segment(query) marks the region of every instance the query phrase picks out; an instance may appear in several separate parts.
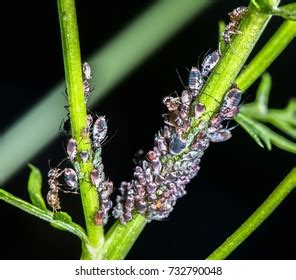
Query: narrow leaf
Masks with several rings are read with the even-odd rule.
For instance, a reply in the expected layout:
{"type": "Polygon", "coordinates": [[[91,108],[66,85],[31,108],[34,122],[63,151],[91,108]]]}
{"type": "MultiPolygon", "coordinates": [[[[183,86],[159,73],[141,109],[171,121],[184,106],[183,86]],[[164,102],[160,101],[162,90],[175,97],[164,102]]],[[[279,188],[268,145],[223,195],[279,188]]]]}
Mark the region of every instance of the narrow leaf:
{"type": "Polygon", "coordinates": [[[267,113],[268,109],[268,105],[269,95],[271,90],[272,82],[270,74],[266,73],[265,72],[262,76],[261,81],[256,94],[256,101],[259,111],[263,114],[267,113]]]}
{"type": "Polygon", "coordinates": [[[255,130],[254,130],[252,125],[250,125],[250,123],[245,120],[244,115],[240,114],[235,118],[235,119],[238,124],[251,136],[260,147],[264,148],[264,146],[258,135],[255,130]]]}
{"type": "Polygon", "coordinates": [[[277,16],[280,16],[288,20],[296,21],[296,3],[292,3],[290,4],[289,4],[282,6],[278,8],[273,9],[272,13],[277,16]]]}
{"type": "Polygon", "coordinates": [[[41,191],[42,187],[42,176],[40,170],[31,164],[29,164],[31,171],[28,182],[28,190],[31,201],[33,205],[39,208],[44,210],[47,209],[46,206],[44,199],[43,199],[41,191]]]}
{"type": "Polygon", "coordinates": [[[51,211],[41,209],[21,199],[16,197],[2,189],[0,189],[0,199],[26,212],[50,223],[53,224],[60,229],[66,230],[79,237],[86,247],[89,247],[88,242],[89,244],[88,239],[83,229],[77,224],[71,221],[70,223],[68,219],[54,219],[51,211]]]}

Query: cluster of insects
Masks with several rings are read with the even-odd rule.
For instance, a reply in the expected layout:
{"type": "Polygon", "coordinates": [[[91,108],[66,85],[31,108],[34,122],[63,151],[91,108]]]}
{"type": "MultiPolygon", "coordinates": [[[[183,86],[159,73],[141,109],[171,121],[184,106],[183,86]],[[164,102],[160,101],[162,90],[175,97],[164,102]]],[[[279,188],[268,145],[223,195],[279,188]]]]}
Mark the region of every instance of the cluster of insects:
{"type": "MultiPolygon", "coordinates": [[[[164,125],[155,136],[153,148],[141,159],[137,160],[132,180],[128,182],[122,182],[119,189],[120,193],[116,198],[116,203],[111,214],[123,224],[130,221],[136,213],[142,214],[149,220],[162,220],[168,217],[178,199],[186,194],[186,186],[199,171],[201,158],[211,142],[219,142],[227,140],[231,137],[231,128],[226,128],[223,121],[232,119],[239,111],[239,105],[241,97],[241,91],[236,84],[232,84],[217,112],[208,124],[200,119],[206,111],[205,105],[196,101],[209,75],[219,62],[221,57],[220,50],[215,50],[205,57],[200,67],[192,67],[189,72],[188,84],[179,97],[167,96],[162,100],[168,112],[164,114],[164,125]],[[192,129],[192,121],[200,120],[197,128],[192,129]]],[[[91,151],[78,151],[78,146],[76,140],[70,137],[67,143],[66,149],[68,162],[72,164],[73,168],[67,167],[63,169],[57,167],[50,170],[48,174],[50,189],[47,196],[47,201],[54,211],[60,210],[59,191],[77,193],[79,192],[79,180],[89,180],[100,196],[100,206],[94,215],[94,223],[98,225],[105,225],[108,220],[108,213],[112,206],[110,196],[113,191],[113,183],[105,178],[104,169],[101,156],[102,144],[107,134],[107,122],[104,116],[95,116],[88,114],[86,125],[81,134],[81,139],[91,138],[91,151]],[[79,162],[84,162],[91,161],[94,168],[88,178],[80,171],[79,162]],[[63,184],[58,180],[63,174],[63,184]]],[[[237,28],[240,20],[248,9],[244,7],[239,7],[229,13],[231,22],[227,25],[222,35],[225,42],[230,45],[232,36],[239,33],[237,28]]],[[[85,100],[86,104],[91,90],[90,85],[91,69],[88,63],[84,63],[82,67],[83,71],[83,83],[85,100]]]]}
{"type": "Polygon", "coordinates": [[[230,22],[226,26],[224,32],[222,33],[222,37],[225,43],[227,44],[231,44],[231,39],[233,35],[238,34],[241,32],[238,30],[238,26],[240,21],[247,11],[247,7],[242,6],[235,9],[228,14],[230,18],[230,22]]]}
{"type": "MultiPolygon", "coordinates": [[[[198,97],[205,82],[208,76],[220,60],[221,54],[219,50],[215,50],[204,58],[200,68],[196,67],[192,67],[189,73],[188,84],[182,92],[181,95],[176,97],[168,96],[163,99],[163,103],[167,109],[167,113],[163,115],[165,124],[158,132],[154,140],[154,147],[146,154],[146,158],[138,162],[133,175],[133,179],[129,182],[122,182],[119,190],[122,193],[116,197],[116,204],[113,210],[113,216],[119,219],[121,223],[125,224],[130,221],[135,213],[143,214],[149,220],[162,220],[168,217],[176,203],[177,199],[185,195],[186,191],[185,186],[189,183],[192,178],[196,176],[200,168],[200,162],[201,158],[211,142],[219,142],[227,140],[231,137],[231,129],[225,128],[222,122],[233,118],[239,112],[239,104],[241,97],[241,91],[234,83],[230,88],[221,104],[219,112],[213,117],[209,125],[201,121],[198,128],[194,131],[190,133],[190,126],[192,119],[198,120],[204,113],[206,108],[203,104],[194,102],[198,97]]],[[[231,22],[226,28],[223,37],[225,41],[230,43],[230,39],[232,35],[238,33],[237,28],[238,22],[246,11],[246,8],[240,7],[229,13],[231,22]]]]}
{"type": "MultiPolygon", "coordinates": [[[[104,167],[102,163],[101,152],[102,144],[106,137],[107,133],[107,122],[104,116],[99,116],[94,120],[93,114],[88,114],[87,117],[86,125],[81,134],[81,139],[86,139],[89,135],[91,139],[91,150],[87,151],[78,151],[78,146],[77,141],[73,138],[68,139],[66,147],[67,156],[66,160],[72,165],[72,168],[68,167],[63,169],[59,168],[60,164],[56,167],[51,169],[48,173],[49,180],[48,181],[50,189],[47,196],[47,202],[52,208],[54,212],[61,209],[59,195],[59,191],[74,193],[79,193],[79,180],[87,180],[81,172],[79,161],[84,163],[90,159],[94,167],[93,171],[91,173],[89,180],[96,189],[98,191],[100,199],[100,206],[98,211],[94,215],[94,220],[95,224],[100,225],[106,224],[108,220],[108,212],[112,206],[112,201],[110,200],[110,196],[113,191],[113,184],[110,180],[105,180],[104,167]],[[59,179],[63,174],[63,180],[59,179]]],[[[89,64],[85,62],[82,67],[83,73],[83,79],[84,95],[86,103],[91,90],[90,88],[91,70],[89,64]]],[[[67,132],[68,136],[71,133],[67,132]]]]}

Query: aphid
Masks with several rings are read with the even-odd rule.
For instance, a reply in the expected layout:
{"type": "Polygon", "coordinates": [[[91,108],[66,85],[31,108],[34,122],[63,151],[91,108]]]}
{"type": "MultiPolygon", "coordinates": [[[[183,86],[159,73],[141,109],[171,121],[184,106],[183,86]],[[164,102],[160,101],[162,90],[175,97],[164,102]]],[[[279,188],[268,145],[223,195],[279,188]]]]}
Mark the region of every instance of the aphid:
{"type": "Polygon", "coordinates": [[[236,8],[232,11],[229,13],[228,14],[230,18],[231,21],[237,23],[238,25],[238,23],[245,14],[247,12],[248,8],[243,6],[236,8]]]}
{"type": "Polygon", "coordinates": [[[186,106],[190,106],[192,99],[192,97],[188,91],[189,90],[183,90],[181,96],[181,103],[186,106]]]}
{"type": "Polygon", "coordinates": [[[94,221],[95,225],[103,225],[104,217],[104,212],[102,210],[99,210],[95,213],[94,217],[94,221]]]}
{"type": "Polygon", "coordinates": [[[97,170],[101,164],[102,160],[101,153],[101,149],[100,147],[98,148],[94,151],[94,154],[92,163],[97,170]]]}
{"type": "Polygon", "coordinates": [[[76,172],[71,168],[65,168],[64,171],[64,180],[68,187],[70,187],[71,190],[76,191],[78,188],[78,180],[76,172]]]}
{"type": "Polygon", "coordinates": [[[195,105],[194,106],[194,117],[197,119],[199,119],[203,114],[205,110],[205,106],[203,104],[199,103],[195,105]]]}
{"type": "Polygon", "coordinates": [[[213,69],[216,66],[220,59],[221,55],[219,51],[220,50],[215,50],[215,51],[206,56],[202,63],[202,70],[201,72],[202,76],[207,77],[208,75],[213,69]]]}
{"type": "Polygon", "coordinates": [[[209,138],[211,142],[220,142],[225,141],[231,138],[232,135],[230,130],[228,129],[222,129],[215,132],[211,133],[208,134],[208,138],[209,138]]]}
{"type": "Polygon", "coordinates": [[[75,139],[71,138],[67,143],[66,151],[67,151],[68,156],[71,162],[72,161],[73,161],[76,156],[77,152],[77,143],[75,139]]]}
{"type": "Polygon", "coordinates": [[[181,137],[176,134],[173,134],[169,145],[169,149],[170,153],[176,155],[176,154],[180,154],[186,147],[187,146],[186,141],[184,141],[181,137]]]}
{"type": "Polygon", "coordinates": [[[91,74],[91,70],[90,65],[86,62],[85,61],[82,67],[83,75],[83,81],[84,93],[85,101],[86,103],[91,90],[90,87],[90,79],[92,78],[91,74]]]}
{"type": "Polygon", "coordinates": [[[93,118],[91,114],[88,114],[87,117],[87,121],[86,126],[82,131],[82,138],[85,139],[88,137],[91,127],[93,123],[93,118]]]}
{"type": "Polygon", "coordinates": [[[231,39],[233,35],[237,34],[240,32],[237,29],[237,27],[235,23],[231,22],[229,24],[225,26],[225,30],[222,33],[222,37],[224,41],[226,44],[230,44],[231,43],[231,39]]]}
{"type": "Polygon", "coordinates": [[[243,6],[235,9],[231,12],[227,14],[229,15],[231,21],[225,28],[224,32],[222,33],[222,37],[224,41],[226,44],[230,44],[231,42],[231,37],[236,34],[239,34],[240,32],[237,28],[239,24],[240,21],[247,11],[247,7],[243,7],[243,6]]]}
{"type": "Polygon", "coordinates": [[[177,97],[166,96],[165,98],[164,96],[163,103],[167,108],[169,112],[177,110],[181,102],[180,103],[180,99],[181,98],[177,97]]]}
{"type": "Polygon", "coordinates": [[[102,184],[105,178],[104,172],[100,171],[101,170],[94,169],[91,173],[91,180],[92,184],[96,187],[97,190],[100,190],[102,188],[102,184]]]}
{"type": "Polygon", "coordinates": [[[188,86],[193,97],[196,97],[200,91],[204,83],[203,75],[201,74],[200,70],[196,67],[192,67],[189,74],[188,86]]]}
{"type": "Polygon", "coordinates": [[[226,95],[223,102],[221,107],[220,112],[224,117],[230,118],[235,117],[239,110],[238,106],[240,102],[241,98],[241,91],[234,83],[231,88],[226,95]]]}
{"type": "Polygon", "coordinates": [[[92,78],[91,74],[91,70],[90,65],[86,62],[84,62],[82,68],[84,77],[86,80],[90,80],[92,78]]]}
{"type": "Polygon", "coordinates": [[[100,147],[102,142],[105,138],[107,133],[107,123],[105,117],[106,116],[101,116],[99,117],[98,117],[93,126],[92,136],[93,140],[93,144],[94,148],[96,148],[100,147]]]}
{"type": "Polygon", "coordinates": [[[89,156],[89,153],[86,151],[81,151],[79,154],[79,155],[83,162],[84,163],[88,160],[89,156]]]}

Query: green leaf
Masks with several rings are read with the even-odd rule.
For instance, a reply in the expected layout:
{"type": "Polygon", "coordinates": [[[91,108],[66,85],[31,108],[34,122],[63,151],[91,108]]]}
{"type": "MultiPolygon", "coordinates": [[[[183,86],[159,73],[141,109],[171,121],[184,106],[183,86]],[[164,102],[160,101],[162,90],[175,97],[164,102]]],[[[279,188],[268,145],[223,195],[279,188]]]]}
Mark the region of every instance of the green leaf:
{"type": "MultiPolygon", "coordinates": [[[[68,213],[60,211],[61,212],[57,212],[53,213],[53,218],[54,220],[58,220],[64,222],[68,224],[72,224],[73,223],[72,220],[71,216],[68,213]]],[[[60,226],[55,224],[56,223],[51,223],[52,226],[60,230],[65,230],[65,228],[61,227],[60,226]]]]}
{"type": "Polygon", "coordinates": [[[288,20],[292,20],[295,21],[296,19],[296,3],[292,3],[276,8],[274,8],[272,12],[274,14],[272,15],[280,16],[288,20]]]}
{"type": "Polygon", "coordinates": [[[2,189],[0,189],[0,199],[26,212],[50,223],[56,227],[70,232],[80,238],[83,243],[84,247],[90,247],[88,239],[83,229],[77,223],[72,222],[71,218],[65,218],[65,214],[58,215],[58,219],[54,219],[52,211],[41,209],[21,199],[16,197],[2,189]],[[63,218],[60,217],[63,216],[63,218]]]}
{"type": "Polygon", "coordinates": [[[296,146],[295,144],[284,137],[276,133],[270,129],[266,126],[258,122],[253,120],[249,117],[243,114],[244,113],[240,113],[236,116],[235,120],[245,129],[247,127],[246,131],[250,134],[255,141],[261,146],[262,142],[263,141],[268,149],[271,150],[271,143],[279,148],[287,151],[296,154],[296,146]],[[261,141],[258,141],[258,137],[259,139],[261,141]]]}
{"type": "Polygon", "coordinates": [[[236,117],[235,119],[238,124],[242,126],[246,131],[256,142],[260,147],[264,148],[262,141],[264,142],[268,150],[271,150],[271,145],[270,140],[266,136],[262,130],[258,129],[257,123],[251,119],[247,117],[241,113],[239,113],[236,117]]]}
{"type": "Polygon", "coordinates": [[[235,120],[242,126],[245,130],[256,142],[260,147],[264,148],[264,146],[257,132],[254,128],[253,121],[248,119],[245,119],[245,117],[243,114],[239,114],[236,118],[235,120]]]}
{"type": "Polygon", "coordinates": [[[256,98],[255,103],[257,103],[258,109],[262,114],[266,114],[268,110],[268,102],[272,84],[272,80],[270,74],[266,73],[264,73],[261,78],[261,82],[259,86],[256,94],[256,98]]]}
{"type": "Polygon", "coordinates": [[[42,176],[40,170],[31,164],[27,165],[30,167],[31,171],[28,182],[28,190],[31,201],[33,205],[39,208],[44,210],[47,209],[46,206],[44,199],[43,199],[41,191],[42,187],[42,176]]]}

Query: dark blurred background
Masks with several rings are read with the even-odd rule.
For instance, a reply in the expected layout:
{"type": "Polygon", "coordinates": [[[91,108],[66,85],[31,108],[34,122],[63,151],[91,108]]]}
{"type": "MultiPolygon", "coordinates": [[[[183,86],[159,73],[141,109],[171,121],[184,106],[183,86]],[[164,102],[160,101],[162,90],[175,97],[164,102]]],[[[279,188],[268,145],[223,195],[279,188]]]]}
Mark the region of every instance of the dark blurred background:
{"type": "MultiPolygon", "coordinates": [[[[213,145],[208,149],[202,161],[200,173],[187,187],[188,194],[179,200],[172,215],[166,221],[149,223],[129,254],[127,259],[204,259],[250,216],[287,174],[295,163],[295,156],[274,147],[272,153],[259,147],[239,126],[233,132],[233,138],[227,142],[213,145]]],[[[247,1],[231,1],[218,1],[171,39],[134,72],[109,93],[93,110],[99,114],[108,116],[109,136],[116,135],[103,147],[103,157],[106,173],[118,186],[121,181],[130,179],[133,168],[132,156],[141,148],[147,150],[152,146],[154,135],[162,123],[161,114],[165,111],[161,103],[163,97],[176,90],[180,93],[182,85],[174,69],[178,69],[185,81],[188,67],[194,65],[208,50],[217,48],[217,26],[220,19],[228,21],[227,13],[237,6],[246,5],[247,1]]],[[[2,104],[1,113],[1,129],[9,127],[64,77],[64,73],[56,1],[31,2],[27,1],[17,3],[6,1],[2,4],[1,24],[2,28],[1,57],[2,62],[0,84],[2,104]]],[[[73,235],[52,228],[49,224],[23,212],[1,201],[0,206],[2,224],[0,233],[1,241],[0,259],[76,259],[80,257],[80,241],[73,235]]],[[[76,1],[83,60],[103,45],[150,5],[152,1],[98,1],[76,1]]],[[[295,209],[295,191],[288,197],[264,224],[241,245],[229,258],[234,259],[295,259],[295,209]]],[[[273,79],[270,107],[283,108],[291,96],[295,96],[291,81],[295,76],[295,40],[289,46],[272,65],[269,70],[273,79]]],[[[56,163],[65,156],[61,136],[30,162],[40,168],[44,177],[43,190],[45,196],[48,189],[47,183],[48,159],[56,163]]],[[[27,200],[28,196],[26,188],[29,171],[29,167],[24,167],[3,186],[13,194],[27,200]]],[[[83,224],[79,195],[62,195],[63,210],[68,211],[78,223],[83,224]]],[[[259,50],[283,21],[275,17],[268,26],[253,53],[259,50]]],[[[258,85],[258,80],[243,97],[251,101],[258,85]]]]}

